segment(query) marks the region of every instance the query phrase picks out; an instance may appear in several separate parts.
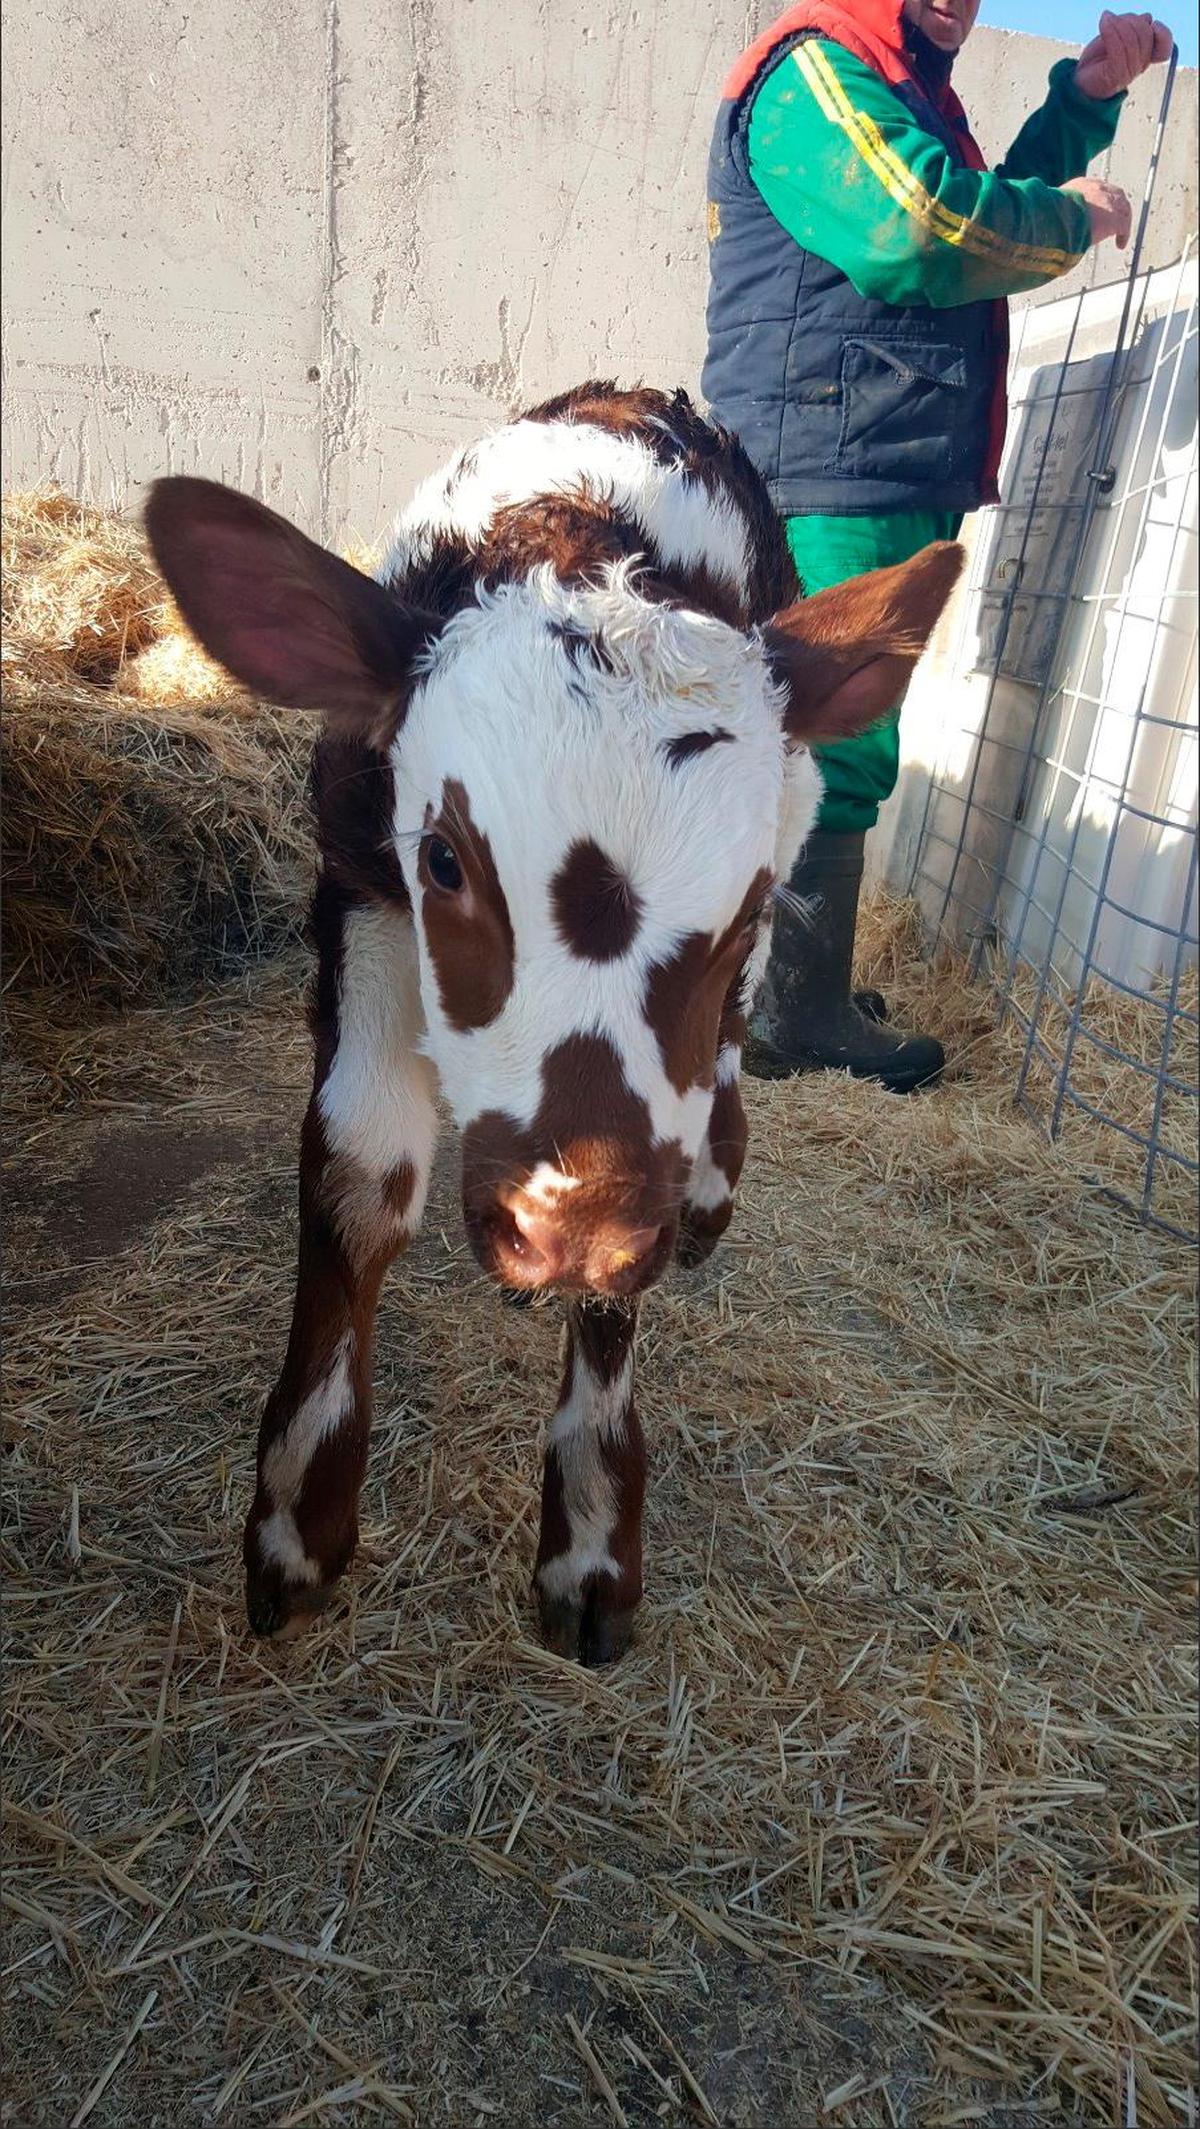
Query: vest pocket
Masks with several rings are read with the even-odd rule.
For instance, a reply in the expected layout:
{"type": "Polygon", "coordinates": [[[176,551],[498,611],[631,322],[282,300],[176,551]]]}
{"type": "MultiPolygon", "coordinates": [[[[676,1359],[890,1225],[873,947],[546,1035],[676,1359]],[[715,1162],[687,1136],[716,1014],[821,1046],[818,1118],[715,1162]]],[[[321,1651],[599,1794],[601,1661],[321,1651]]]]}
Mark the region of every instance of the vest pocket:
{"type": "Polygon", "coordinates": [[[927,484],[965,473],[978,457],[983,439],[971,435],[974,397],[968,390],[965,356],[961,347],[903,340],[889,342],[855,335],[843,341],[841,373],[841,427],[830,470],[858,478],[927,484]]]}

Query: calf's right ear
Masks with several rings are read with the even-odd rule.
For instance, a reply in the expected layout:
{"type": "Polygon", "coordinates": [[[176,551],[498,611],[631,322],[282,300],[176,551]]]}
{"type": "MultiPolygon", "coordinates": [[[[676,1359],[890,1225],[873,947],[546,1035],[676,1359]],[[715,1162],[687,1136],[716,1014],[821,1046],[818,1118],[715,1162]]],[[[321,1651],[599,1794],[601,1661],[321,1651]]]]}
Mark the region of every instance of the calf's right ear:
{"type": "Polygon", "coordinates": [[[438,617],[407,608],[377,583],[315,543],[265,505],[223,485],[195,477],[169,477],[153,483],[144,519],[153,555],[186,622],[208,653],[249,690],[279,704],[321,712],[334,728],[382,743],[401,715],[411,685],[415,656],[440,628],[438,617]]]}

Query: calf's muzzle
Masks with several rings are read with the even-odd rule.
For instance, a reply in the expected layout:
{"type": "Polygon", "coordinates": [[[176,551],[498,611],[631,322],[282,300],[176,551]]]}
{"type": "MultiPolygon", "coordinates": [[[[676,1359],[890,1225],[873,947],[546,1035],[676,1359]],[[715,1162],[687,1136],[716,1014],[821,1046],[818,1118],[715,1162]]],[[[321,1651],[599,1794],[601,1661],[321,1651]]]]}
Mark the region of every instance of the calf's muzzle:
{"type": "Polygon", "coordinates": [[[466,1222],[472,1245],[483,1267],[507,1287],[533,1289],[551,1286],[610,1296],[631,1295],[640,1292],[662,1273],[674,1247],[679,1213],[673,1208],[664,1218],[594,1202],[562,1211],[526,1197],[520,1186],[513,1186],[467,1213],[466,1222]]]}

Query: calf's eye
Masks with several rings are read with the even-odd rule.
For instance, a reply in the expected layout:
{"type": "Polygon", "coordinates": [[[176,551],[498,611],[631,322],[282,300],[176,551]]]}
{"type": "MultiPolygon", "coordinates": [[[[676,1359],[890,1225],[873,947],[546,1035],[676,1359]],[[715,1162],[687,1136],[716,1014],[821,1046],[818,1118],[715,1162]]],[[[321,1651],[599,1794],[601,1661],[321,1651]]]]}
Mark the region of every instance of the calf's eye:
{"type": "Polygon", "coordinates": [[[461,890],[464,883],[462,870],[458,858],[449,843],[439,836],[433,835],[426,839],[424,847],[425,867],[430,882],[441,891],[448,893],[456,893],[461,890]]]}

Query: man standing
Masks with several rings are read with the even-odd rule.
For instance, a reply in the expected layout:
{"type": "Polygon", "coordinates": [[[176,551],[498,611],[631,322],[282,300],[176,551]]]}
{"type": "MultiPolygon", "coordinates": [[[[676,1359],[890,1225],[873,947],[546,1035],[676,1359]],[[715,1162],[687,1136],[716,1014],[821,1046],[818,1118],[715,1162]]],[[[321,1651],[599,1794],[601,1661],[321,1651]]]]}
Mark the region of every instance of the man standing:
{"type": "MultiPolygon", "coordinates": [[[[1026,122],[1001,166],[989,172],[949,83],[954,58],[974,24],[980,0],[799,0],[747,50],[725,83],[710,159],[708,221],[711,270],[704,394],[715,419],[736,433],[767,482],[803,586],[810,592],[911,556],[927,542],[956,536],[964,513],[994,499],[1006,416],[1007,298],[1064,275],[1105,238],[1128,242],[1130,203],[1119,189],[1082,173],[1111,142],[1128,84],[1171,52],[1170,33],[1149,15],[1102,15],[1098,34],[1077,59],[1053,66],[1046,101],[1026,122]]],[[[938,1041],[883,1025],[880,1000],[849,988],[865,836],[896,783],[899,709],[861,738],[817,749],[826,789],[821,816],[789,884],[812,906],[807,916],[781,909],[746,1066],[766,1078],[832,1066],[906,1092],[938,1076],[946,1059],[938,1041]]]]}

